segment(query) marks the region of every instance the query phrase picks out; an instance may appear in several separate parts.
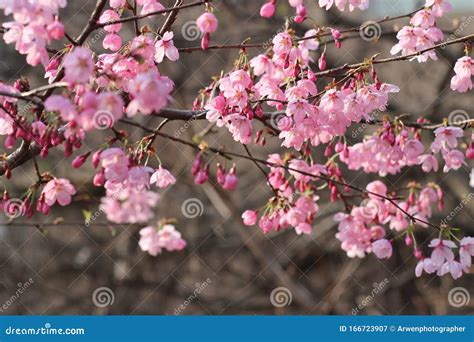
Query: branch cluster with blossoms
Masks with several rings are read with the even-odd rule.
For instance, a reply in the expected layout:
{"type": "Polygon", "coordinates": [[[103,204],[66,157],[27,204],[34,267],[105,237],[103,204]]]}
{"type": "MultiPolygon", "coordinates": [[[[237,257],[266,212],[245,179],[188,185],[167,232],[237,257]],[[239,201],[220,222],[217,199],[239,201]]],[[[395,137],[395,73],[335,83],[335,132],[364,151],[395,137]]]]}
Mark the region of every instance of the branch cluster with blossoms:
{"type": "MultiPolygon", "coordinates": [[[[94,168],[93,185],[105,189],[100,208],[110,222],[118,224],[131,223],[147,226],[140,231],[139,247],[154,257],[163,251],[180,251],[187,246],[173,219],[162,219],[152,225],[160,196],[157,190],[172,186],[177,181],[162,163],[153,146],[157,136],[194,148],[198,153],[190,171],[197,185],[208,182],[214,167],[216,183],[228,192],[238,188],[236,165],[227,166],[227,159],[242,158],[252,161],[264,174],[273,195],[261,208],[247,210],[241,215],[245,226],[257,225],[265,233],[294,229],[296,234],[311,234],[318,224],[319,205],[324,195],[341,206],[341,210],[334,218],[338,226],[336,237],[349,257],[362,257],[372,253],[379,258],[390,258],[399,239],[411,250],[418,261],[415,271],[418,277],[423,271],[458,278],[469,271],[474,250],[473,238],[460,236],[462,232],[452,227],[432,223],[434,205],[443,206],[443,191],[438,184],[410,182],[398,189],[390,189],[379,179],[360,188],[350,183],[354,170],[386,176],[400,174],[408,167],[419,166],[425,173],[438,172],[441,160],[444,172],[455,172],[474,158],[473,135],[464,136],[472,127],[470,121],[461,125],[445,121],[430,128],[428,119],[420,118],[412,124],[402,118],[374,120],[372,114],[386,111],[391,97],[402,91],[398,86],[381,80],[377,71],[381,64],[414,59],[421,63],[437,59],[436,49],[453,44],[465,44],[465,54],[455,63],[451,89],[461,92],[471,90],[474,71],[470,35],[442,43],[443,35],[435,20],[452,9],[446,0],[427,0],[422,9],[397,18],[410,17],[410,22],[397,33],[398,42],[390,51],[395,57],[380,59],[375,55],[360,63],[330,68],[326,52],[332,42],[338,50],[349,31],[315,24],[300,38],[289,22],[271,38],[271,44],[253,44],[266,50],[255,56],[248,55],[251,44],[209,46],[211,35],[217,31],[219,14],[208,0],[165,8],[158,0],[136,0],[132,5],[126,0],[99,0],[87,25],[76,40],[67,34],[57,12],[66,6],[66,1],[7,0],[0,3],[0,8],[14,20],[3,24],[5,43],[15,43],[15,48],[31,66],[42,64],[48,85],[31,90],[27,78],[18,79],[11,85],[0,82],[0,135],[5,136],[5,149],[14,149],[2,162],[0,171],[8,180],[17,166],[33,159],[38,180],[30,186],[21,198],[20,214],[31,218],[35,212],[47,215],[53,205],[66,206],[72,203],[77,190],[69,180],[40,169],[35,157],[46,158],[57,147],[64,147],[64,157],[69,158],[79,150],[87,136],[103,130],[112,132],[101,145],[71,158],[72,168],[81,168],[90,160],[94,168]],[[160,72],[160,64],[178,61],[182,52],[204,51],[211,48],[239,48],[239,56],[231,70],[223,71],[201,90],[189,112],[165,108],[171,102],[175,88],[172,79],[160,72]],[[228,131],[237,145],[244,145],[247,155],[211,146],[205,140],[211,128],[192,142],[164,133],[132,121],[136,116],[154,116],[172,120],[205,120],[228,131]],[[180,11],[200,6],[203,10],[195,22],[203,37],[200,46],[186,49],[175,45],[172,25],[180,11]],[[263,146],[271,139],[279,140],[282,149],[264,159],[253,158],[247,146],[263,146]],[[347,139],[348,129],[360,123],[380,126],[358,143],[347,139]],[[102,27],[106,34],[101,43],[106,52],[100,54],[83,45],[89,34],[102,27]],[[438,230],[440,235],[427,246],[433,249],[430,258],[419,241],[420,230],[438,230]],[[125,129],[117,129],[117,123],[142,128],[148,135],[134,141],[125,129]],[[143,22],[157,15],[167,16],[157,33],[143,22]],[[127,23],[135,25],[135,37],[124,42],[119,33],[127,23]],[[59,51],[48,47],[53,40],[63,44],[59,51]],[[20,109],[20,101],[30,102],[30,107],[20,109]],[[452,251],[459,248],[459,259],[452,251]]],[[[369,0],[320,0],[316,3],[324,11],[334,6],[341,11],[369,8],[369,0]]],[[[310,22],[305,0],[288,0],[296,12],[294,24],[310,22]]],[[[6,216],[17,218],[10,193],[5,191],[2,202],[6,216]]],[[[276,0],[263,2],[259,13],[269,19],[276,13],[276,0]]]]}

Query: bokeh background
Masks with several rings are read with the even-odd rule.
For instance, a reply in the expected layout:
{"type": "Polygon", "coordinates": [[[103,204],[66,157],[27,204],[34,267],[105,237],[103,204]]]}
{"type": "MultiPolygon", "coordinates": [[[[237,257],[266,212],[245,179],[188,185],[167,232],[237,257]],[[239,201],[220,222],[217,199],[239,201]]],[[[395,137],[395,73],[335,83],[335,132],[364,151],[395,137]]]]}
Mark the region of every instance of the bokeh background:
{"type": "MultiPolygon", "coordinates": [[[[407,247],[394,248],[394,257],[387,261],[381,261],[372,256],[362,259],[348,259],[335,236],[336,225],[331,216],[341,208],[322,195],[321,207],[311,236],[297,236],[292,230],[264,236],[257,228],[243,227],[239,216],[245,209],[261,207],[271,194],[261,173],[249,161],[235,160],[239,177],[239,188],[231,193],[222,192],[212,181],[200,187],[194,185],[190,170],[195,151],[160,138],[155,143],[157,154],[178,179],[177,184],[161,194],[162,198],[156,210],[156,218],[175,217],[178,221],[176,225],[188,242],[187,250],[152,257],[142,252],[137,245],[140,225],[109,225],[97,207],[103,192],[91,185],[93,173],[89,164],[78,170],[70,170],[71,159],[64,159],[61,150],[40,162],[40,168],[72,180],[79,191],[73,206],[53,210],[50,216],[33,216],[36,227],[19,218],[11,225],[3,214],[0,229],[0,305],[2,314],[359,314],[468,314],[473,312],[473,300],[459,307],[448,300],[450,291],[461,286],[468,295],[473,293],[473,275],[466,275],[459,281],[427,275],[416,279],[414,275],[415,259],[407,247]],[[191,199],[198,204],[198,217],[191,218],[183,213],[182,204],[191,199]],[[84,226],[83,209],[98,217],[92,226],[84,226]]],[[[382,65],[377,69],[381,80],[401,86],[401,92],[391,97],[387,114],[391,116],[407,113],[412,121],[423,115],[437,122],[456,109],[473,115],[472,94],[460,95],[448,89],[453,65],[462,54],[462,46],[452,46],[440,51],[438,62],[418,63],[401,62],[382,65]]],[[[286,1],[279,1],[277,15],[269,21],[259,17],[258,11],[262,1],[238,0],[214,0],[220,28],[212,37],[212,43],[230,44],[239,43],[252,36],[251,42],[267,42],[293,13],[286,1]]],[[[190,109],[197,92],[222,70],[229,70],[238,56],[238,49],[183,53],[177,63],[164,62],[160,67],[162,73],[171,77],[177,83],[171,107],[190,109]]],[[[403,186],[409,180],[438,183],[446,190],[444,212],[436,212],[433,221],[439,222],[457,208],[452,224],[473,236],[474,203],[469,185],[472,163],[455,172],[425,175],[418,169],[405,169],[402,174],[383,178],[392,187],[403,186]]],[[[358,26],[366,21],[407,13],[423,5],[423,1],[398,1],[372,0],[370,10],[363,12],[322,11],[313,1],[306,1],[311,19],[294,27],[299,35],[316,24],[342,28],[358,26]]],[[[407,23],[407,18],[381,25],[381,37],[375,40],[347,39],[340,50],[328,45],[328,67],[360,61],[379,52],[385,58],[396,40],[393,32],[407,23]]],[[[32,87],[46,84],[38,69],[26,65],[23,58],[1,40],[0,45],[0,79],[9,84],[21,76],[28,77],[32,87]]],[[[452,37],[474,33],[474,6],[472,1],[451,0],[455,10],[440,22],[439,26],[448,33],[460,28],[452,37]]],[[[202,8],[182,10],[173,26],[176,47],[198,46],[200,42],[194,23],[202,8]]],[[[95,0],[73,1],[60,14],[69,34],[75,36],[81,31],[94,7],[95,0]]],[[[30,162],[14,170],[11,181],[0,180],[13,196],[19,196],[35,179],[34,168],[30,162]]],[[[170,122],[163,130],[189,140],[209,125],[197,122],[170,122]]],[[[213,146],[227,147],[239,153],[245,153],[242,147],[233,143],[226,130],[213,130],[205,139],[213,146]]],[[[264,148],[252,147],[254,156],[264,157],[272,151],[282,151],[275,137],[264,148]]],[[[362,187],[379,177],[352,171],[350,178],[352,184],[362,187]]],[[[354,125],[347,133],[359,141],[371,129],[358,126],[354,125]]],[[[98,146],[108,131],[87,138],[84,148],[98,146]]],[[[87,43],[100,51],[100,40],[104,31],[94,31],[87,43]]],[[[140,21],[154,29],[161,26],[165,18],[160,16],[140,21]]],[[[160,121],[155,118],[136,117],[146,127],[156,127],[160,121]]],[[[425,248],[434,231],[420,231],[419,238],[425,248]]],[[[134,32],[130,23],[120,32],[124,40],[134,32]]],[[[138,139],[145,133],[138,129],[130,129],[130,139],[138,139]]],[[[263,49],[247,49],[250,57],[260,53],[263,49]]],[[[175,1],[161,1],[168,8],[175,1]]]]}

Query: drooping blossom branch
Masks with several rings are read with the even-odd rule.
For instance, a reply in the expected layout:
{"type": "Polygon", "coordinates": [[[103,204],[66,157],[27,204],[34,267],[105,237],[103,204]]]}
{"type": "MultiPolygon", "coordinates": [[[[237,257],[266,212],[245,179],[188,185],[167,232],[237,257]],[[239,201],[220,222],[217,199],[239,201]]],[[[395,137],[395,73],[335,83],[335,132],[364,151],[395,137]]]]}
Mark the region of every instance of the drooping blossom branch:
{"type": "MultiPolygon", "coordinates": [[[[75,185],[68,178],[57,178],[49,171],[42,170],[37,158],[45,158],[61,145],[66,159],[77,153],[70,165],[80,169],[90,159],[94,168],[93,185],[104,189],[100,210],[112,224],[149,224],[140,230],[140,248],[154,256],[166,250],[175,251],[185,248],[186,243],[171,217],[154,222],[154,208],[160,200],[159,190],[178,182],[167,169],[153,147],[157,136],[191,147],[197,154],[191,170],[196,185],[206,184],[214,168],[216,185],[230,192],[238,187],[237,165],[228,166],[225,162],[237,157],[248,160],[263,174],[273,194],[261,208],[247,210],[241,215],[245,225],[257,225],[263,232],[293,230],[297,234],[310,234],[318,223],[319,204],[323,195],[343,208],[334,218],[338,225],[336,237],[349,257],[362,257],[372,253],[379,258],[389,258],[396,241],[403,239],[418,261],[416,274],[437,272],[440,276],[449,273],[456,279],[468,271],[473,253],[474,240],[445,224],[438,225],[431,222],[434,204],[443,205],[443,191],[437,183],[408,182],[404,187],[388,189],[381,178],[361,188],[350,183],[351,173],[359,170],[382,177],[399,174],[407,167],[416,167],[429,174],[441,169],[446,173],[456,172],[474,157],[474,139],[463,136],[473,127],[470,117],[450,117],[435,125],[422,117],[413,122],[401,115],[393,119],[376,117],[387,110],[389,98],[404,90],[380,79],[376,66],[399,61],[425,62],[437,59],[437,50],[453,44],[464,44],[464,55],[455,62],[451,88],[459,93],[472,89],[473,62],[470,45],[474,35],[445,40],[436,20],[452,9],[446,0],[427,0],[424,7],[407,14],[378,20],[377,24],[408,17],[410,22],[395,34],[399,42],[389,51],[395,57],[381,58],[377,54],[360,63],[346,64],[328,69],[326,49],[339,49],[352,32],[364,30],[364,25],[341,30],[331,27],[312,28],[299,38],[288,23],[268,43],[210,44],[219,28],[219,13],[209,0],[185,4],[180,0],[167,9],[156,0],[138,0],[130,5],[124,0],[99,0],[84,28],[76,39],[69,36],[59,18],[59,9],[65,6],[65,1],[54,0],[50,2],[24,3],[22,20],[4,24],[3,38],[25,56],[29,65],[43,65],[49,85],[31,89],[27,80],[21,79],[10,85],[0,83],[0,134],[5,136],[5,147],[14,151],[5,155],[0,172],[10,179],[14,168],[32,159],[37,180],[16,200],[6,190],[2,201],[5,214],[12,220],[20,216],[30,218],[36,213],[48,215],[52,206],[69,206],[77,195],[75,185]],[[190,111],[167,108],[175,89],[172,79],[160,72],[161,63],[177,61],[183,52],[239,48],[239,55],[232,69],[219,72],[199,93],[190,111]],[[177,16],[193,6],[204,11],[195,21],[202,35],[200,48],[179,48],[175,46],[173,28],[177,16]],[[190,141],[166,132],[166,123],[173,120],[194,121],[205,120],[210,123],[190,141]],[[245,155],[228,148],[209,146],[207,138],[216,128],[228,130],[237,146],[244,145],[245,155]],[[433,251],[428,258],[416,239],[420,228],[436,229],[440,237],[429,244],[433,251]],[[99,130],[110,133],[98,147],[78,153],[85,138],[99,130]],[[259,159],[253,155],[269,139],[278,139],[284,149],[259,159]],[[96,29],[103,29],[102,46],[106,52],[98,54],[85,42],[96,29]],[[167,13],[157,33],[146,26],[140,27],[142,19],[167,13]],[[354,125],[375,125],[374,130],[365,136],[348,138],[349,128],[354,125]],[[133,116],[154,116],[163,119],[155,129],[136,123],[133,116]],[[134,26],[135,37],[124,42],[120,32],[127,22],[134,26]],[[135,141],[128,136],[128,126],[138,127],[149,133],[135,141]],[[25,41],[24,30],[37,30],[38,40],[25,41]],[[265,47],[265,51],[255,56],[248,55],[250,47],[265,47]],[[50,49],[53,41],[65,44],[62,49],[50,49]],[[460,256],[457,260],[451,250],[458,247],[460,256]],[[324,153],[315,153],[322,146],[324,153]]],[[[335,5],[338,10],[366,10],[369,0],[318,0],[317,5],[326,10],[335,5]]],[[[307,18],[306,2],[290,0],[289,4],[297,12],[291,25],[301,25],[307,18]]],[[[263,4],[260,13],[265,19],[275,15],[275,0],[263,4]]],[[[0,5],[6,15],[17,14],[19,8],[7,3],[0,5]]]]}

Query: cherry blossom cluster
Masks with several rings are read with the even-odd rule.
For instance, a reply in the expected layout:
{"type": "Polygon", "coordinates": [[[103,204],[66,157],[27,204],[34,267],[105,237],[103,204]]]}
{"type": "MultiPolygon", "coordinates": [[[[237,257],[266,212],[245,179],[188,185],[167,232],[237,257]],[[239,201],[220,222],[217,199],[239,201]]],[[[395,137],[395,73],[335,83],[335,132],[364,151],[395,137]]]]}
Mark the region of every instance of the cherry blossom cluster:
{"type": "Polygon", "coordinates": [[[420,165],[424,172],[438,171],[439,167],[439,163],[435,154],[440,153],[445,163],[443,171],[458,170],[461,166],[466,164],[464,155],[461,151],[454,149],[458,144],[458,139],[463,137],[464,133],[462,129],[458,127],[443,127],[437,128],[434,132],[435,138],[431,146],[431,153],[425,153],[425,148],[422,142],[420,133],[415,130],[412,132],[405,128],[395,127],[385,120],[384,127],[377,135],[371,135],[363,141],[352,146],[345,147],[341,153],[340,158],[352,170],[362,169],[367,173],[377,172],[381,177],[390,174],[397,174],[406,166],[420,165]]]}
{"type": "Polygon", "coordinates": [[[180,232],[175,229],[174,225],[158,222],[157,227],[148,226],[141,229],[139,233],[140,235],[139,245],[142,250],[153,256],[156,256],[161,253],[163,249],[170,251],[178,251],[184,249],[187,245],[186,241],[182,239],[180,232]]]}
{"type": "MultiPolygon", "coordinates": [[[[336,172],[333,168],[327,169],[324,165],[309,163],[302,159],[283,157],[278,154],[271,154],[267,160],[270,165],[270,172],[268,176],[268,183],[274,190],[276,196],[270,199],[262,211],[258,224],[261,230],[265,233],[293,227],[297,234],[310,234],[312,231],[312,224],[316,215],[319,210],[317,203],[319,197],[316,193],[316,189],[313,182],[322,174],[332,174],[336,172]],[[288,172],[281,166],[288,166],[288,172]]],[[[243,220],[246,225],[254,225],[257,221],[257,216],[260,211],[247,210],[242,215],[243,220]]]]}
{"type": "Polygon", "coordinates": [[[406,236],[405,243],[413,246],[412,236],[413,228],[412,222],[395,204],[414,217],[420,220],[418,222],[421,227],[428,228],[424,222],[432,216],[432,205],[437,202],[441,205],[442,195],[441,190],[433,184],[420,190],[416,185],[410,186],[410,193],[406,201],[389,200],[393,194],[389,194],[386,185],[379,181],[375,181],[368,184],[366,188],[369,192],[368,197],[360,206],[354,206],[349,213],[338,213],[334,218],[339,223],[336,238],[340,240],[342,249],[346,251],[348,256],[361,258],[372,252],[379,258],[389,258],[392,254],[391,242],[386,239],[388,234],[382,225],[386,225],[394,235],[406,236]]]}
{"type": "MultiPolygon", "coordinates": [[[[386,111],[390,98],[400,91],[396,85],[380,81],[374,57],[358,64],[329,69],[326,54],[329,43],[341,48],[342,32],[334,28],[314,26],[299,37],[287,21],[283,30],[275,34],[265,53],[250,57],[246,48],[242,48],[233,69],[224,71],[202,90],[193,105],[194,113],[205,111],[206,120],[218,127],[225,127],[237,143],[243,144],[248,154],[244,157],[259,165],[273,194],[263,207],[242,213],[244,225],[258,225],[264,234],[290,229],[297,234],[311,234],[318,221],[319,204],[326,193],[330,201],[342,203],[344,210],[335,216],[338,226],[336,237],[349,257],[363,257],[371,253],[380,258],[391,258],[396,239],[403,239],[418,260],[417,276],[423,271],[440,275],[450,273],[455,279],[468,272],[474,248],[473,238],[459,239],[452,228],[430,224],[435,203],[442,209],[443,193],[438,185],[410,183],[402,190],[389,190],[382,181],[373,181],[363,190],[351,185],[342,171],[363,169],[365,173],[377,173],[380,177],[400,173],[404,167],[419,166],[425,172],[437,172],[442,160],[444,172],[455,171],[467,164],[466,159],[474,159],[474,143],[471,139],[464,152],[464,129],[444,122],[432,130],[421,130],[427,121],[421,118],[413,125],[405,125],[401,118],[374,120],[372,114],[386,111]],[[265,145],[267,140],[275,138],[286,151],[271,152],[265,160],[253,158],[247,146],[265,145]],[[423,249],[416,241],[416,235],[423,229],[439,229],[441,235],[428,246],[433,249],[430,257],[425,257],[423,249]],[[367,136],[352,142],[346,136],[351,127],[363,123],[382,124],[367,136]],[[320,38],[331,35],[332,40],[325,41],[320,38]],[[453,253],[459,248],[459,260],[453,253]]],[[[160,71],[162,63],[179,61],[180,56],[172,26],[167,24],[155,33],[148,26],[138,27],[131,41],[124,41],[123,27],[134,21],[137,26],[152,15],[170,13],[158,0],[137,0],[135,9],[125,0],[113,0],[88,24],[91,30],[103,28],[106,33],[101,42],[106,53],[97,53],[66,34],[57,12],[66,5],[66,0],[7,0],[0,3],[5,15],[13,15],[13,21],[3,24],[5,42],[12,43],[31,65],[42,64],[50,86],[33,93],[26,78],[19,79],[11,86],[0,81],[0,109],[0,135],[4,136],[6,149],[19,148],[22,156],[46,158],[53,147],[61,147],[74,168],[81,168],[90,160],[94,169],[93,185],[105,189],[99,209],[112,224],[141,224],[139,247],[154,257],[164,251],[178,251],[186,247],[186,242],[175,228],[173,219],[163,219],[151,226],[162,191],[176,183],[176,179],[163,165],[152,145],[161,132],[136,123],[136,117],[159,115],[172,100],[174,82],[160,71]],[[86,137],[102,130],[110,133],[101,146],[78,153],[86,137]],[[115,125],[136,124],[151,134],[134,141],[123,128],[115,125]],[[67,38],[68,42],[57,50],[47,49],[50,42],[67,38]],[[20,107],[18,98],[32,104],[24,108],[20,107]]],[[[446,0],[427,0],[424,8],[411,15],[410,26],[405,26],[397,35],[399,42],[392,49],[391,53],[405,55],[431,48],[444,37],[435,20],[452,9],[446,0]]],[[[205,136],[214,132],[211,128],[192,142],[183,142],[199,150],[190,171],[197,185],[214,178],[217,185],[228,191],[236,189],[239,183],[235,163],[227,160],[240,155],[209,146],[205,136]],[[210,169],[214,162],[215,174],[211,176],[210,169]]],[[[35,159],[35,167],[38,180],[22,195],[20,212],[29,218],[37,211],[47,215],[54,205],[70,206],[77,191],[71,181],[42,171],[35,159]]],[[[204,6],[195,22],[202,35],[200,51],[209,48],[211,36],[218,28],[218,20],[209,2],[188,5],[204,6]]],[[[472,89],[473,60],[467,47],[466,55],[457,61],[451,87],[460,93],[472,89]]],[[[320,0],[316,3],[327,11],[334,6],[341,11],[368,8],[369,0],[320,0]]],[[[288,0],[297,13],[291,23],[301,24],[307,17],[308,1],[288,0]]],[[[265,1],[260,11],[261,16],[271,18],[276,10],[276,0],[265,1]]],[[[6,214],[12,212],[10,193],[5,191],[1,204],[6,214]]],[[[420,63],[437,57],[433,49],[415,57],[420,63]]],[[[15,164],[9,164],[6,156],[1,172],[9,179],[15,164]]]]}
{"type": "MultiPolygon", "coordinates": [[[[436,25],[436,17],[442,17],[453,8],[447,0],[426,0],[425,7],[414,14],[410,20],[410,26],[404,26],[397,34],[398,43],[392,47],[391,54],[395,55],[401,52],[402,55],[407,55],[430,48],[443,39],[443,33],[436,25]]],[[[435,51],[431,50],[412,58],[420,62],[425,62],[429,59],[437,60],[437,56],[435,51]]]]}
{"type": "MultiPolygon", "coordinates": [[[[366,10],[369,6],[369,0],[318,0],[318,3],[321,8],[328,10],[334,5],[341,11],[344,11],[348,2],[350,12],[357,8],[361,10],[366,10]]],[[[290,6],[296,9],[296,15],[294,16],[294,20],[297,24],[303,22],[307,14],[307,10],[304,3],[304,0],[287,0],[290,6]]],[[[273,16],[275,12],[276,8],[276,4],[277,0],[269,0],[260,8],[260,14],[262,17],[269,18],[273,16]]]]}
{"type": "Polygon", "coordinates": [[[469,56],[465,56],[458,59],[454,67],[455,75],[451,80],[451,88],[453,91],[457,91],[461,93],[467,92],[467,91],[472,89],[473,84],[472,83],[472,77],[474,74],[474,59],[469,56]]]}
{"type": "Polygon", "coordinates": [[[458,245],[453,240],[439,238],[433,239],[428,246],[433,249],[431,253],[430,257],[424,257],[421,251],[417,250],[415,254],[419,260],[415,270],[417,276],[420,277],[423,271],[429,274],[436,273],[439,277],[449,273],[455,280],[461,277],[463,273],[469,273],[469,269],[472,264],[472,256],[474,256],[474,238],[470,237],[465,237],[458,241],[459,247],[459,261],[455,261],[454,249],[458,248],[458,245]]]}
{"type": "Polygon", "coordinates": [[[41,63],[44,67],[48,64],[49,56],[46,47],[54,40],[61,40],[65,33],[63,24],[59,21],[58,16],[59,9],[66,7],[67,0],[53,0],[49,1],[33,0],[7,0],[0,2],[0,7],[6,16],[13,15],[14,21],[7,22],[2,25],[6,31],[3,35],[3,38],[7,44],[15,43],[15,49],[21,54],[26,55],[26,60],[28,64],[35,66],[41,63]]]}

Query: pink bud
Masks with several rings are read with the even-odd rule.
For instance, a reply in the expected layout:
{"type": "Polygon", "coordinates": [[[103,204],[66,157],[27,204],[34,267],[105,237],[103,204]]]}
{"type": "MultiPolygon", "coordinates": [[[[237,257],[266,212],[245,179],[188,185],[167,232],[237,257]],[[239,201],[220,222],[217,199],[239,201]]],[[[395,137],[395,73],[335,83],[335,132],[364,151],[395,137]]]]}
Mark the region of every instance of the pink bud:
{"type": "Polygon", "coordinates": [[[102,186],[105,182],[105,180],[104,169],[102,169],[97,173],[96,173],[93,179],[93,182],[94,186],[102,186]]]}
{"type": "Polygon", "coordinates": [[[92,162],[94,167],[97,167],[100,161],[100,155],[102,151],[100,150],[99,150],[95,152],[94,153],[92,157],[92,162]]]}
{"type": "Polygon", "coordinates": [[[472,144],[467,148],[466,153],[466,157],[470,160],[474,159],[474,144],[470,143],[472,144]]]}
{"type": "Polygon", "coordinates": [[[201,158],[200,154],[198,154],[192,165],[191,172],[193,176],[196,176],[199,171],[201,167],[201,158]]]}
{"type": "Polygon", "coordinates": [[[234,173],[230,173],[226,175],[224,184],[222,185],[224,189],[231,191],[235,189],[237,185],[238,180],[236,175],[234,173]]]}
{"type": "Polygon", "coordinates": [[[205,183],[208,179],[208,168],[204,169],[206,170],[200,170],[195,177],[195,184],[200,185],[205,183]]]}
{"type": "Polygon", "coordinates": [[[225,172],[223,168],[220,164],[217,164],[216,175],[217,180],[220,185],[223,185],[225,182],[225,172]]]}
{"type": "Polygon", "coordinates": [[[5,147],[8,149],[14,148],[13,147],[15,143],[16,139],[14,135],[8,135],[6,139],[5,140],[5,147]]]}
{"type": "Polygon", "coordinates": [[[326,69],[326,59],[325,52],[323,52],[320,57],[318,61],[318,65],[319,69],[323,71],[324,70],[326,69]]]}
{"type": "Polygon", "coordinates": [[[257,211],[247,210],[242,214],[243,223],[248,226],[254,225],[256,223],[257,217],[257,211]]]}
{"type": "Polygon", "coordinates": [[[267,2],[261,7],[260,12],[260,16],[267,18],[269,18],[273,16],[275,12],[275,6],[273,2],[267,2]]]}
{"type": "Polygon", "coordinates": [[[413,241],[410,235],[407,234],[405,238],[405,244],[408,246],[412,245],[413,241]]]}
{"type": "Polygon", "coordinates": [[[201,47],[204,51],[205,50],[208,48],[210,39],[210,35],[209,33],[205,33],[203,37],[202,38],[201,43],[201,47]]]}
{"type": "Polygon", "coordinates": [[[423,256],[422,252],[420,251],[422,250],[416,249],[415,248],[414,255],[417,259],[421,259],[423,256]]]}
{"type": "Polygon", "coordinates": [[[339,30],[335,29],[332,29],[331,27],[331,34],[333,38],[337,40],[337,39],[341,38],[341,34],[339,30]]]}
{"type": "Polygon", "coordinates": [[[78,168],[82,166],[85,162],[90,154],[90,152],[87,153],[79,156],[73,159],[72,164],[73,168],[78,168]]]}
{"type": "Polygon", "coordinates": [[[55,40],[59,40],[63,38],[65,33],[63,24],[57,20],[55,20],[55,21],[48,25],[47,27],[47,31],[50,38],[55,40]]]}
{"type": "Polygon", "coordinates": [[[55,70],[59,67],[60,63],[60,62],[59,58],[55,58],[57,57],[51,59],[45,69],[45,71],[48,71],[55,70]]]}

